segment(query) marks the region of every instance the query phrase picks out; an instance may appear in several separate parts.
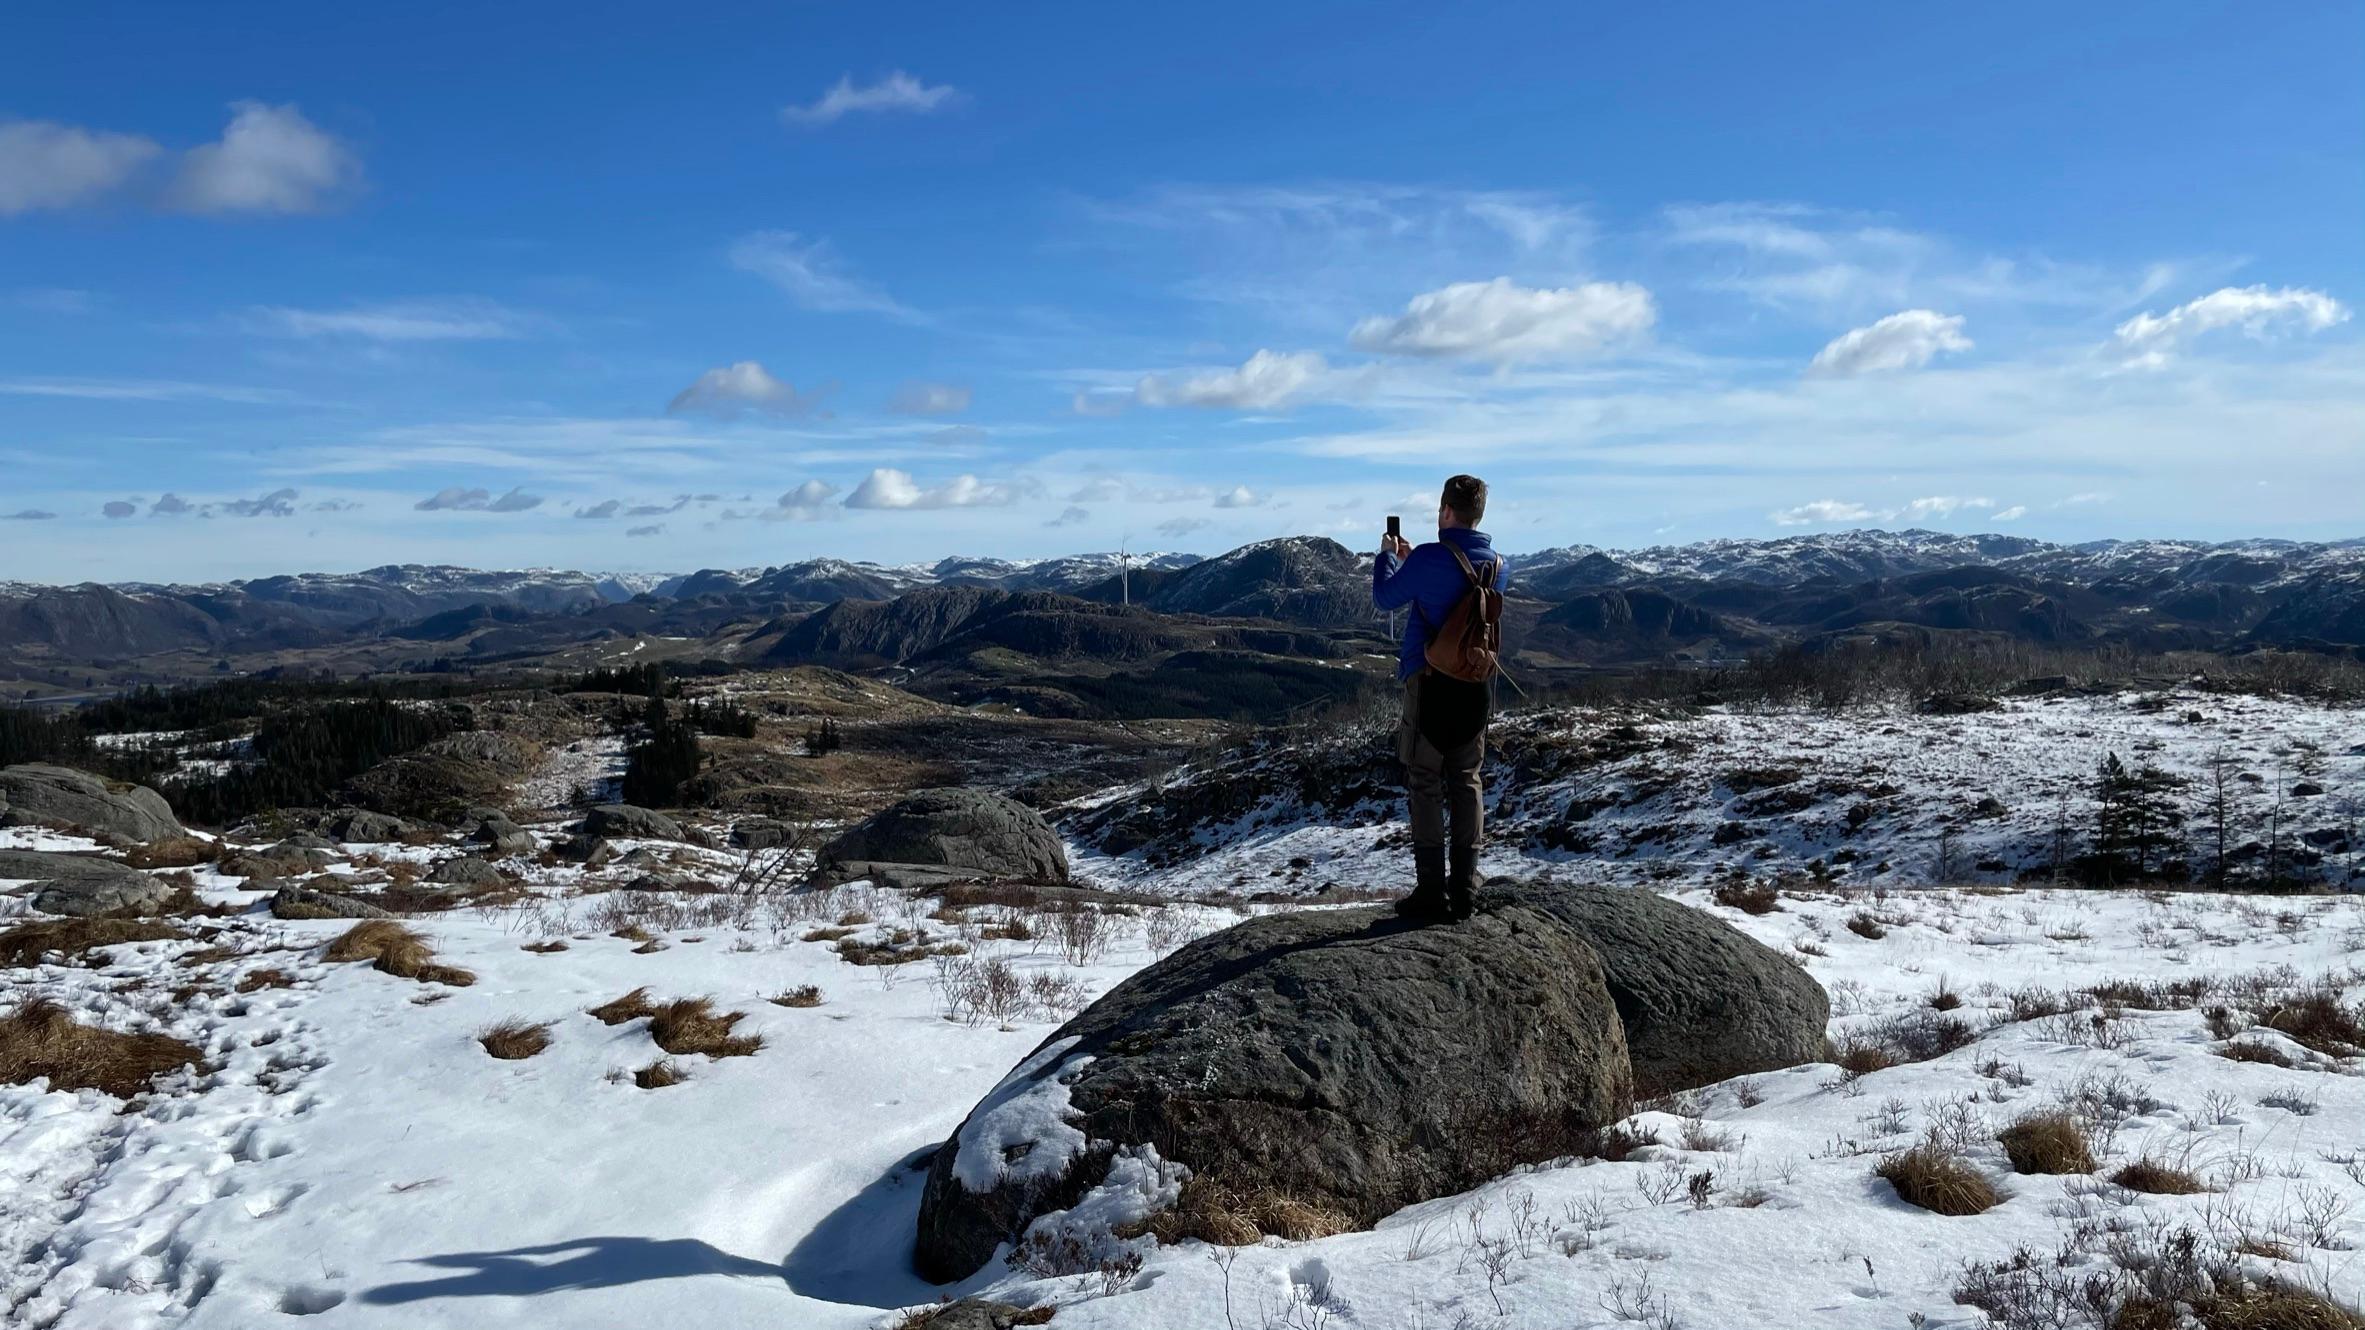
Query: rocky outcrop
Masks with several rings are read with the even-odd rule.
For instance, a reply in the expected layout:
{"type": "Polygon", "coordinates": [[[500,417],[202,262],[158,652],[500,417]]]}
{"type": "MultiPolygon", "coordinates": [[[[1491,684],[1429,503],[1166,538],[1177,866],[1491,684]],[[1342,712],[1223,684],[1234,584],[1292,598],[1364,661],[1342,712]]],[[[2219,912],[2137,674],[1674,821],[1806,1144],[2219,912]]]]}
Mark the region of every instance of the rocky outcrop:
{"type": "Polygon", "coordinates": [[[1828,1005],[1819,987],[1781,957],[1713,918],[1643,891],[1499,884],[1482,894],[1477,916],[1459,925],[1410,926],[1382,907],[1265,916],[1197,941],[1128,979],[1052,1036],[975,1109],[934,1158],[922,1202],[916,1258],[922,1274],[941,1281],[968,1276],[1041,1216],[1068,1209],[1102,1185],[1138,1186],[1142,1163],[1154,1157],[1247,1194],[1284,1198],[1368,1225],[1410,1203],[1465,1190],[1522,1163],[1582,1152],[1596,1131],[1628,1113],[1637,1081],[1665,1091],[1821,1058],[1828,1005]]]}
{"type": "Polygon", "coordinates": [[[683,841],[686,837],[682,826],[673,818],[650,809],[628,804],[610,804],[593,807],[584,818],[583,833],[598,837],[683,841]]]}
{"type": "Polygon", "coordinates": [[[276,890],[268,906],[274,917],[291,920],[392,918],[393,912],[357,898],[291,885],[276,890]]]}
{"type": "Polygon", "coordinates": [[[917,1257],[922,1274],[939,1281],[968,1275],[1042,1213],[1067,1208],[1101,1179],[1118,1150],[1149,1146],[1162,1158],[1263,1194],[1275,1194],[1370,1223],[1416,1200],[1462,1191],[1521,1161],[1571,1153],[1584,1134],[1626,1114],[1631,1090],[1625,1041],[1601,962],[1576,931],[1544,912],[1507,902],[1458,927],[1413,927],[1383,907],[1266,916],[1200,940],[1130,978],[1060,1030],[987,1098],[935,1157],[922,1205],[917,1257]]]}
{"type": "Polygon", "coordinates": [[[917,870],[903,876],[928,883],[983,878],[1062,883],[1069,877],[1066,856],[1059,838],[1036,811],[1005,796],[981,790],[949,788],[923,791],[898,802],[830,841],[819,853],[819,876],[826,881],[850,881],[859,876],[891,875],[904,866],[917,870]]]}
{"type": "Polygon", "coordinates": [[[403,841],[413,833],[413,828],[401,818],[387,814],[358,809],[338,809],[324,815],[318,824],[323,834],[343,843],[393,843],[403,841]]]}
{"type": "Polygon", "coordinates": [[[108,781],[86,772],[47,764],[23,764],[0,769],[0,825],[37,825],[58,827],[142,843],[185,835],[169,804],[151,788],[134,784],[108,781]]]}
{"type": "Polygon", "coordinates": [[[506,880],[495,867],[483,859],[473,855],[462,855],[446,859],[438,863],[431,869],[427,880],[434,885],[456,887],[498,887],[506,884],[506,880]]]}
{"type": "Polygon", "coordinates": [[[34,910],[52,914],[79,916],[153,911],[170,896],[170,884],[117,862],[93,856],[36,851],[0,850],[0,881],[21,881],[34,910]]]}
{"type": "Polygon", "coordinates": [[[1600,959],[1623,1026],[1636,1093],[1645,1097],[1714,1083],[1738,1076],[1819,1061],[1825,1057],[1829,999],[1817,981],[1782,956],[1702,911],[1642,889],[1554,887],[1497,882],[1482,899],[1482,909],[1511,903],[1546,913],[1575,931],[1600,959]]]}

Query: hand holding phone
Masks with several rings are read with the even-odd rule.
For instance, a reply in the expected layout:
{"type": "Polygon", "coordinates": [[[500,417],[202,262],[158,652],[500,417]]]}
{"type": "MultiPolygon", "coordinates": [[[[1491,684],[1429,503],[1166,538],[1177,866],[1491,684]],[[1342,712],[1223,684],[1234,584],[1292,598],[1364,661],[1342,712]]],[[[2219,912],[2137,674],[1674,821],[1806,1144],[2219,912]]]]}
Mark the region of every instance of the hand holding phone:
{"type": "Polygon", "coordinates": [[[1387,517],[1387,528],[1382,547],[1383,551],[1401,557],[1409,553],[1410,547],[1401,534],[1401,516],[1392,514],[1387,517]]]}

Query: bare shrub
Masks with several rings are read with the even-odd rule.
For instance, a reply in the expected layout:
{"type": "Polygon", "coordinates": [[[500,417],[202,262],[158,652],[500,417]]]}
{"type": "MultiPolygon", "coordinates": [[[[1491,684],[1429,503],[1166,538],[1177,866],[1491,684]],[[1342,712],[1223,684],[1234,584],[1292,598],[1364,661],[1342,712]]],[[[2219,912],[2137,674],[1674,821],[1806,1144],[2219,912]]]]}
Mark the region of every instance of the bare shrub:
{"type": "Polygon", "coordinates": [[[199,1066],[201,1054],[196,1046],[160,1033],[125,1033],[80,1024],[64,1007],[42,996],[24,1000],[0,1025],[0,1083],[23,1084],[45,1077],[51,1090],[95,1089],[125,1099],[151,1089],[156,1078],[185,1066],[199,1066]]]}
{"type": "Polygon", "coordinates": [[[2063,1111],[2042,1111],[2023,1116],[1997,1134],[2014,1171],[2024,1174],[2080,1174],[2092,1172],[2097,1165],[2084,1125],[2075,1117],[2063,1111]]]}
{"type": "Polygon", "coordinates": [[[2000,1199],[1987,1178],[1958,1153],[1930,1142],[1885,1157],[1875,1169],[1876,1175],[1890,1182],[1903,1201],[1948,1217],[1975,1215],[1993,1207],[2000,1199]]]}
{"type": "Polygon", "coordinates": [[[366,920],[330,942],[322,957],[327,962],[371,962],[376,970],[397,977],[456,986],[467,986],[476,982],[473,972],[436,963],[423,935],[393,920],[366,920]]]}
{"type": "Polygon", "coordinates": [[[2245,1040],[2231,1041],[2215,1050],[2218,1056],[2230,1060],[2289,1068],[2295,1067],[2294,1060],[2278,1048],[2262,1040],[2245,1040]]]}
{"type": "Polygon", "coordinates": [[[529,1022],[519,1018],[509,1018],[487,1027],[478,1033],[477,1040],[492,1057],[505,1060],[521,1060],[533,1057],[547,1049],[551,1042],[550,1025],[529,1022]]]}
{"type": "Polygon", "coordinates": [[[2290,996],[2266,1011],[2259,1023],[2281,1033],[2313,1051],[2337,1058],[2365,1053],[2365,1021],[2361,1021],[2359,1011],[2343,1002],[2339,988],[2326,982],[2290,996]]]}
{"type": "Polygon", "coordinates": [[[1095,963],[1104,955],[1109,941],[1105,918],[1098,910],[1086,908],[1056,912],[1048,918],[1049,934],[1067,963],[1080,966],[1095,963]]]}
{"type": "Polygon", "coordinates": [[[768,999],[776,1005],[793,1008],[810,1008],[822,1005],[824,999],[822,991],[817,985],[807,984],[784,990],[768,999]]]}
{"type": "Polygon", "coordinates": [[[678,1084],[688,1079],[686,1071],[677,1063],[669,1059],[661,1059],[633,1073],[634,1084],[643,1089],[663,1088],[678,1084]]]}
{"type": "Polygon", "coordinates": [[[1718,884],[1711,893],[1715,903],[1753,915],[1765,915],[1779,910],[1779,893],[1773,885],[1746,878],[1734,878],[1718,884]]]}
{"type": "Polygon", "coordinates": [[[1869,940],[1881,940],[1887,936],[1887,928],[1870,912],[1860,911],[1850,916],[1846,924],[1849,931],[1869,940]]]}

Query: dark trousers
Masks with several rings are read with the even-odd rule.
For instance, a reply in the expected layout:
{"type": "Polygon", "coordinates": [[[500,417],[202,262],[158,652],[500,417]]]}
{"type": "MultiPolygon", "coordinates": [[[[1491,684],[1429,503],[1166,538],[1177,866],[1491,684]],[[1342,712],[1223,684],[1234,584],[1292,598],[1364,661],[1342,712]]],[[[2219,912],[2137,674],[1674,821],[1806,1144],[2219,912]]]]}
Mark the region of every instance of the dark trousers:
{"type": "Polygon", "coordinates": [[[1416,846],[1445,846],[1448,842],[1448,816],[1450,812],[1450,841],[1454,847],[1476,847],[1483,834],[1483,794],[1480,768],[1484,757],[1485,729],[1481,718],[1472,737],[1442,750],[1424,734],[1421,716],[1422,675],[1417,674],[1405,682],[1403,711],[1397,734],[1397,752],[1406,769],[1412,839],[1416,846]]]}

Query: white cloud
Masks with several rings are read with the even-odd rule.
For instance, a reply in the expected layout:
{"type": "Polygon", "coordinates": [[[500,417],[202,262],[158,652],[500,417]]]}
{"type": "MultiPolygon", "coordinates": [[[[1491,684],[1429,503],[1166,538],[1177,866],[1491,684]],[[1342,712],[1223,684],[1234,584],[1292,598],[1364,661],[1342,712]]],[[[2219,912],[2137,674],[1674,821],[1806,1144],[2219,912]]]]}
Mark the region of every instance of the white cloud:
{"type": "Polygon", "coordinates": [[[1136,399],[1152,407],[1185,406],[1261,410],[1283,407],[1327,377],[1330,369],[1322,356],[1311,352],[1287,353],[1259,350],[1237,369],[1202,372],[1177,379],[1154,375],[1142,377],[1136,388],[1136,399]]]}
{"type": "Polygon", "coordinates": [[[2270,289],[2261,284],[2243,288],[2223,288],[2159,315],[2146,311],[2117,326],[2111,346],[2130,364],[2153,366],[2163,364],[2176,350],[2205,333],[2235,327],[2254,339],[2263,339],[2278,331],[2290,329],[2305,333],[2319,332],[2349,319],[2351,311],[2324,292],[2298,288],[2270,289]]]}
{"type": "Polygon", "coordinates": [[[1241,484],[1221,493],[1215,498],[1213,506],[1227,509],[1260,506],[1266,497],[1241,484]]]}
{"type": "Polygon", "coordinates": [[[772,283],[802,307],[816,311],[875,313],[912,322],[922,321],[919,314],[844,270],[825,240],[806,240],[796,232],[766,231],[744,236],[733,245],[729,257],[733,264],[772,283]]]}
{"type": "Polygon", "coordinates": [[[1911,309],[1887,316],[1867,326],[1854,329],[1829,342],[1813,359],[1807,371],[1812,376],[1835,377],[1922,368],[1938,353],[1971,350],[1973,343],[1961,333],[1964,317],[1945,315],[1926,309],[1911,309]]]}
{"type": "Polygon", "coordinates": [[[0,216],[11,216],[37,210],[65,208],[92,202],[119,187],[162,151],[156,143],[142,136],[87,129],[43,121],[0,122],[0,216]]]}
{"type": "Polygon", "coordinates": [[[706,371],[673,398],[667,408],[669,415],[693,412],[724,416],[755,410],[777,415],[790,415],[803,411],[810,404],[789,384],[773,376],[758,362],[744,361],[706,371]]]}
{"type": "Polygon", "coordinates": [[[1827,499],[1812,502],[1772,513],[1770,518],[1778,525],[1789,526],[1834,524],[1877,519],[1879,514],[1858,503],[1827,499]]]}
{"type": "Polygon", "coordinates": [[[1990,509],[1994,507],[1993,501],[1982,497],[1934,496],[1911,500],[1900,508],[1883,516],[1890,520],[1901,519],[1912,521],[1951,517],[1956,511],[1990,509]]]}
{"type": "Polygon", "coordinates": [[[1069,501],[1075,503],[1109,502],[1124,497],[1125,489],[1122,483],[1113,477],[1101,477],[1087,482],[1067,497],[1069,501]]]}
{"type": "Polygon", "coordinates": [[[1129,398],[1125,394],[1080,390],[1074,394],[1071,405],[1074,414],[1091,417],[1106,418],[1121,414],[1129,398]]]}
{"type": "Polygon", "coordinates": [[[1490,281],[1457,283],[1413,297],[1398,317],[1373,316],[1355,324],[1349,339],[1358,349],[1388,354],[1480,360],[1501,364],[1577,357],[1642,338],[1655,323],[1656,307],[1648,290],[1632,283],[1594,282],[1568,288],[1530,289],[1501,276],[1490,281]]]}
{"type": "Polygon", "coordinates": [[[505,513],[525,511],[537,507],[544,501],[542,497],[525,493],[521,488],[515,488],[496,498],[483,488],[448,487],[412,505],[418,511],[479,511],[505,513]]]}
{"type": "Polygon", "coordinates": [[[915,381],[902,386],[890,403],[890,409],[905,414],[928,415],[956,414],[970,408],[973,392],[968,386],[915,381]]]}
{"type": "Polygon", "coordinates": [[[258,331],[303,338],[348,337],[382,341],[475,340],[515,338],[525,335],[529,319],[494,302],[473,298],[379,303],[338,310],[312,310],[281,307],[256,307],[246,321],[258,331]]]}
{"type": "Polygon", "coordinates": [[[782,108],[781,119],[795,125],[816,126],[828,125],[851,113],[899,112],[924,115],[956,104],[963,99],[958,90],[948,85],[929,85],[899,69],[867,87],[854,85],[850,75],[845,76],[813,103],[782,108]]]}
{"type": "Polygon", "coordinates": [[[2028,509],[2022,505],[2015,505],[1996,512],[1992,515],[1992,520],[1999,523],[2015,521],[2026,515],[2028,509]]]}
{"type": "Polygon", "coordinates": [[[973,475],[962,474],[940,486],[922,489],[907,472],[892,468],[875,468],[844,501],[845,507],[860,509],[934,509],[1009,505],[1019,496],[1012,486],[981,481],[973,475]]]}
{"type": "Polygon", "coordinates": [[[254,100],[232,103],[233,117],[219,141],[189,150],[166,200],[177,209],[200,213],[309,213],[327,208],[360,183],[360,161],[345,145],[309,122],[294,105],[274,107],[254,100]]]}
{"type": "Polygon", "coordinates": [[[780,495],[773,508],[765,511],[762,515],[772,520],[812,521],[827,516],[829,501],[838,494],[837,486],[812,478],[780,495]]]}

